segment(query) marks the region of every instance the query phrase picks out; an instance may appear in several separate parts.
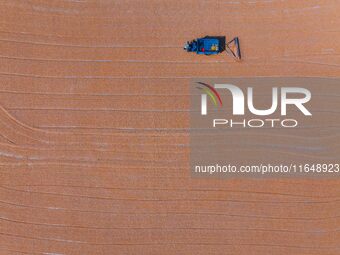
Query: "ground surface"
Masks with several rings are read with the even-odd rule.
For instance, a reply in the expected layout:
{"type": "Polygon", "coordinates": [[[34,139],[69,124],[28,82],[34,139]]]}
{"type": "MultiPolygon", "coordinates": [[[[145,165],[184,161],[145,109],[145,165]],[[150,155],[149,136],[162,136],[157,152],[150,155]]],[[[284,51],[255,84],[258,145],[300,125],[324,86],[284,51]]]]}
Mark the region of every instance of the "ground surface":
{"type": "MultiPolygon", "coordinates": [[[[340,182],[336,180],[323,181],[309,180],[192,180],[188,168],[188,108],[189,81],[191,77],[239,76],[340,76],[340,21],[339,16],[340,4],[337,0],[207,1],[106,0],[90,1],[62,0],[1,0],[0,6],[0,254],[256,254],[320,254],[339,254],[339,210],[340,182]],[[216,57],[199,57],[184,52],[181,48],[184,41],[209,34],[213,35],[240,36],[244,61],[239,63],[223,55],[216,57]]],[[[332,139],[337,147],[339,138],[335,130],[324,132],[325,139],[332,139]]],[[[324,131],[312,129],[310,135],[324,131]]]]}

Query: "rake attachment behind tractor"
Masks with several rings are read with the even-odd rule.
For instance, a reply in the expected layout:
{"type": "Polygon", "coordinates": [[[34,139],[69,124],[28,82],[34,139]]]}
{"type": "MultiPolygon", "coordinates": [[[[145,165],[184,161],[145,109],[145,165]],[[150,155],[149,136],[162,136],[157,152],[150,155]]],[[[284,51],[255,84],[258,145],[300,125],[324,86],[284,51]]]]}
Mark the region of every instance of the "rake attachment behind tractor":
{"type": "Polygon", "coordinates": [[[237,37],[236,37],[227,43],[226,44],[226,50],[227,54],[228,54],[239,60],[241,59],[241,55],[240,48],[239,38],[237,37]]]}

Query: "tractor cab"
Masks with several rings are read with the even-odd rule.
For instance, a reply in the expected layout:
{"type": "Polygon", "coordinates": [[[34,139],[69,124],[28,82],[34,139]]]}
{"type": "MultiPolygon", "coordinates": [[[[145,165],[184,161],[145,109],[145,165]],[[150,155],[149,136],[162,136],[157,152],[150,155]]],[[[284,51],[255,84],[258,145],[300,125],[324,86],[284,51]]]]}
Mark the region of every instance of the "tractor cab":
{"type": "Polygon", "coordinates": [[[184,49],[189,52],[195,52],[198,54],[207,55],[211,55],[218,54],[221,48],[220,42],[218,38],[212,37],[205,37],[203,38],[199,38],[185,44],[184,49]]]}

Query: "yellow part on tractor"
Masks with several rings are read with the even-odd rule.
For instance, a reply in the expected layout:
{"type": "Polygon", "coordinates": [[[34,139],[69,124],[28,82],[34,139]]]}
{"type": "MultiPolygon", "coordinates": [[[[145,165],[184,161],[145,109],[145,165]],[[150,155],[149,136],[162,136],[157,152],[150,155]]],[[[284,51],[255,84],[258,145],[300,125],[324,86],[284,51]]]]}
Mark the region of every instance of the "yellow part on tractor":
{"type": "Polygon", "coordinates": [[[212,45],[211,47],[211,51],[218,51],[218,45],[212,45]]]}

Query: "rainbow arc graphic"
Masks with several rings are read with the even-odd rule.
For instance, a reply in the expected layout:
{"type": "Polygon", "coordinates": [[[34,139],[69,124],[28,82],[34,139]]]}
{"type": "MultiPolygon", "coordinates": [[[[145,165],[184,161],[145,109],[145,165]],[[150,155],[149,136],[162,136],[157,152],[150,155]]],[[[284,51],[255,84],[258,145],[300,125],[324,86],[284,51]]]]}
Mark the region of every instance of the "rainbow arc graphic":
{"type": "Polygon", "coordinates": [[[196,87],[201,90],[206,94],[202,94],[201,99],[201,113],[202,115],[206,115],[207,113],[207,94],[215,106],[216,108],[218,104],[221,106],[223,105],[221,98],[219,94],[216,90],[215,88],[208,84],[201,82],[196,82],[202,86],[203,87],[196,87]]]}

